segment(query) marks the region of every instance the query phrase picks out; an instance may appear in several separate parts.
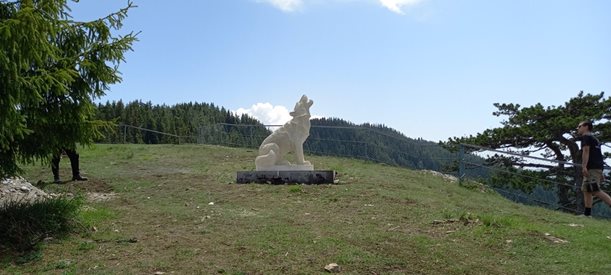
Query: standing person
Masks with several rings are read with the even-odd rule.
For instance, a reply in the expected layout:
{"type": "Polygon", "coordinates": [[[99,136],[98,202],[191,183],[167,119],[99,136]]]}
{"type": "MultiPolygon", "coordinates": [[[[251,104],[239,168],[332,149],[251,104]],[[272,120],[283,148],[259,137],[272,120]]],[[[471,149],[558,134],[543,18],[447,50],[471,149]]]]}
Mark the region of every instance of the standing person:
{"type": "Polygon", "coordinates": [[[85,181],[89,180],[85,177],[82,177],[80,173],[79,166],[79,154],[73,149],[66,149],[61,150],[53,156],[51,167],[52,165],[52,171],[54,178],[54,183],[61,183],[59,172],[59,164],[61,159],[61,155],[62,151],[66,152],[69,158],[71,163],[72,173],[73,177],[72,178],[73,181],[85,181]]]}
{"type": "Polygon", "coordinates": [[[592,134],[593,125],[591,121],[582,121],[577,128],[577,133],[581,136],[582,158],[582,169],[583,181],[581,189],[584,195],[585,212],[584,213],[585,216],[591,216],[593,200],[593,195],[604,201],[607,205],[611,206],[611,197],[606,193],[601,190],[601,184],[604,178],[603,173],[604,162],[600,142],[592,134]]]}

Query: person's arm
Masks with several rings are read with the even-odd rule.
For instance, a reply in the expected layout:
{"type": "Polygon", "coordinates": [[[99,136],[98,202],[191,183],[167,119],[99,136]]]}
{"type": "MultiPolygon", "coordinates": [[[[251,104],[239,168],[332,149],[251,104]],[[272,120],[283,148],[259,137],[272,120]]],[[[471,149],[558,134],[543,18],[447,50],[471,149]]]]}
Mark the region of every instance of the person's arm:
{"type": "Polygon", "coordinates": [[[588,176],[588,172],[587,167],[589,159],[590,146],[588,145],[584,145],[586,146],[582,146],[582,173],[584,176],[588,176]]]}

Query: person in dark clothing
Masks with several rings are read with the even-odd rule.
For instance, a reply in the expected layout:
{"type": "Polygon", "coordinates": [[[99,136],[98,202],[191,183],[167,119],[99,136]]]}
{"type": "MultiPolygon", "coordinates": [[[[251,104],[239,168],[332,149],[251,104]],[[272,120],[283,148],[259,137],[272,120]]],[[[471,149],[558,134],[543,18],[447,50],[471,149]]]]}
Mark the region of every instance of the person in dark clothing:
{"type": "Polygon", "coordinates": [[[598,197],[608,205],[611,206],[611,197],[606,193],[602,191],[600,186],[604,178],[603,171],[604,165],[604,161],[601,149],[601,143],[592,134],[593,123],[589,121],[582,121],[577,128],[577,133],[581,136],[582,158],[582,169],[583,181],[581,189],[584,195],[585,216],[591,216],[593,200],[593,196],[598,197]]]}
{"type": "Polygon", "coordinates": [[[71,149],[63,149],[53,156],[52,162],[51,167],[52,165],[52,171],[54,178],[54,183],[61,183],[59,172],[59,165],[61,158],[61,154],[63,150],[70,159],[72,172],[72,181],[85,181],[89,180],[85,177],[81,176],[79,166],[79,154],[75,150],[71,149]]]}

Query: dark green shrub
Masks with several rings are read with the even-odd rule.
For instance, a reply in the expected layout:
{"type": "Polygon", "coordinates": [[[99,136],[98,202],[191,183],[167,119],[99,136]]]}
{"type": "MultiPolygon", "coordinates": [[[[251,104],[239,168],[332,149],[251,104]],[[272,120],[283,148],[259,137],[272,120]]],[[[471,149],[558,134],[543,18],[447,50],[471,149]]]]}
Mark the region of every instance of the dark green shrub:
{"type": "Polygon", "coordinates": [[[0,251],[3,247],[18,252],[25,252],[33,249],[43,240],[48,237],[60,237],[72,232],[76,225],[77,214],[82,202],[81,198],[72,199],[60,197],[30,203],[22,201],[12,201],[0,206],[0,251]]]}

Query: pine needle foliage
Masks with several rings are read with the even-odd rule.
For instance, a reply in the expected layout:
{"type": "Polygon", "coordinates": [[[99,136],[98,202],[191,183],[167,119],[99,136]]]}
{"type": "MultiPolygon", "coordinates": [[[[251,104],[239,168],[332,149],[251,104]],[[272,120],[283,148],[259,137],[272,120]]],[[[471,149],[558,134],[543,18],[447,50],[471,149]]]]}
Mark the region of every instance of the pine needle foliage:
{"type": "Polygon", "coordinates": [[[129,10],[135,6],[132,2],[128,2],[126,7],[116,12],[92,21],[82,22],[73,20],[67,0],[28,0],[10,1],[0,0],[0,178],[15,175],[20,172],[19,163],[46,162],[61,148],[73,148],[78,144],[84,145],[91,144],[95,138],[100,136],[101,129],[106,126],[105,122],[95,119],[95,105],[92,101],[102,96],[109,90],[109,85],[121,82],[119,64],[125,61],[125,53],[131,49],[137,34],[132,32],[125,35],[112,34],[121,28],[129,10]]]}

